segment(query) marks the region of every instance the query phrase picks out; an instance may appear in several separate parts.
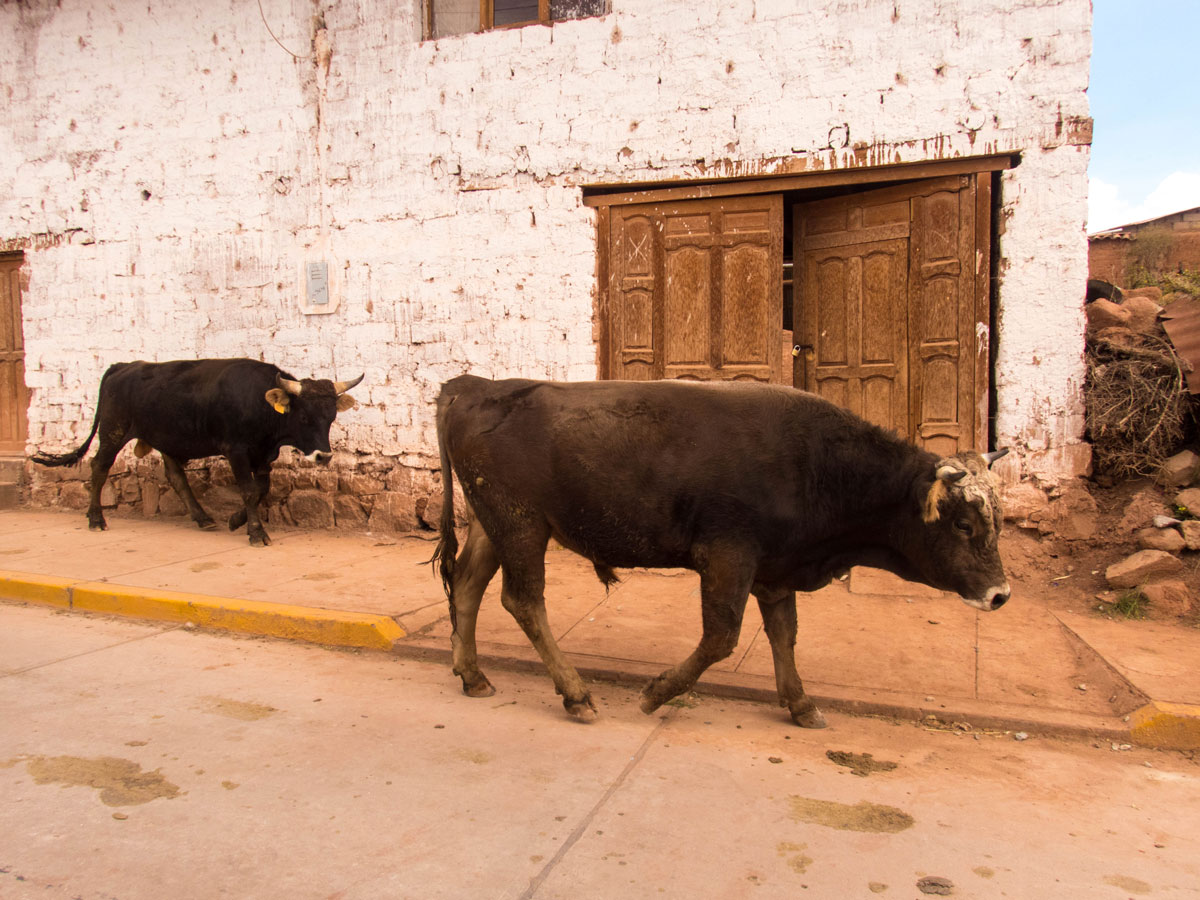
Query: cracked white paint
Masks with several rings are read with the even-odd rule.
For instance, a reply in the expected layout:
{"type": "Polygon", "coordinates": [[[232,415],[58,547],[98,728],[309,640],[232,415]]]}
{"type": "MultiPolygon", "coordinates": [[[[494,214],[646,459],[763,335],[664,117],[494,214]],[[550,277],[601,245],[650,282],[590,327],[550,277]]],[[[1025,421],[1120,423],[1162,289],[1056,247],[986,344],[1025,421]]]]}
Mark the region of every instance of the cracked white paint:
{"type": "Polygon", "coordinates": [[[1028,472],[1068,474],[1081,460],[1087,146],[1065,124],[1086,116],[1090,26],[1089,0],[946,0],[933,4],[911,0],[722,0],[614,0],[608,17],[420,42],[418,0],[262,0],[229,0],[111,5],[92,0],[0,4],[0,81],[7,92],[0,142],[0,245],[26,251],[24,312],[31,445],[55,450],[78,443],[89,427],[99,376],[115,360],[237,355],[267,358],[302,376],[367,377],[356,393],[364,404],[334,425],[336,447],[421,468],[437,464],[431,404],[440,382],[461,372],[580,379],[595,377],[596,213],[580,203],[580,185],[746,175],[1021,151],[1023,163],[1000,178],[997,442],[1015,447],[1028,472]],[[308,316],[300,309],[303,263],[326,259],[338,308],[330,315],[308,316]]]}

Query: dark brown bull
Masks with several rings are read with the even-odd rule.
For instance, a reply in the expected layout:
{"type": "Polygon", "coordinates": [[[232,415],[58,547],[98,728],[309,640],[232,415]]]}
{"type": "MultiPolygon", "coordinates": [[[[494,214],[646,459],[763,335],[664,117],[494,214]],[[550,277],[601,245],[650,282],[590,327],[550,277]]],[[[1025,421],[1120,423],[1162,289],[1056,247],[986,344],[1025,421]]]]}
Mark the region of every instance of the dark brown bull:
{"type": "Polygon", "coordinates": [[[363,379],[336,383],[322,378],[297,380],[276,366],[251,359],[208,359],[152,363],[140,361],[113,364],[102,377],[92,429],[82,446],[66,454],[35,453],[32,461],[45,466],[75,465],[84,455],[98,432],[100,445],[92,461],[87,516],[91,530],[107,528],[100,501],[101,489],[118,452],[131,440],[136,440],[135,454],[140,457],[155,449],[162,455],[167,479],[201,529],[212,529],[216,525],[194,496],[183,469],[191,459],[220,455],[227,457],[245,506],[229,518],[230,531],[246,524],[251,545],[270,544],[257,509],[269,491],[270,467],[284,445],[293,446],[320,463],[330,458],[329,429],[338,412],[354,407],[355,400],[346,393],[363,379]]]}
{"type": "Polygon", "coordinates": [[[801,727],[822,727],[825,719],[804,691],[793,660],[797,625],[795,590],[814,591],[854,565],[871,565],[961,596],[971,606],[990,611],[1006,603],[1010,593],[996,545],[1002,518],[988,464],[1003,451],[985,457],[971,451],[942,460],[812,395],[787,388],[738,383],[630,382],[558,383],[523,380],[492,381],[465,375],[445,383],[438,398],[437,423],[445,495],[437,553],[453,622],[453,666],[468,696],[490,696],[495,690],[477,665],[475,622],[483,592],[498,568],[503,572],[502,600],[543,658],[569,713],[586,721],[595,718],[593,699],[551,635],[544,602],[544,556],[550,537],[591,561],[606,585],[614,580],[613,567],[680,567],[695,570],[701,578],[703,637],[691,656],[645,685],[641,707],[646,714],[691,688],[709,665],[733,653],[749,593],[758,601],[771,647],[780,702],[801,727]],[[454,527],[452,471],[462,486],[471,523],[460,555],[454,527]]]}

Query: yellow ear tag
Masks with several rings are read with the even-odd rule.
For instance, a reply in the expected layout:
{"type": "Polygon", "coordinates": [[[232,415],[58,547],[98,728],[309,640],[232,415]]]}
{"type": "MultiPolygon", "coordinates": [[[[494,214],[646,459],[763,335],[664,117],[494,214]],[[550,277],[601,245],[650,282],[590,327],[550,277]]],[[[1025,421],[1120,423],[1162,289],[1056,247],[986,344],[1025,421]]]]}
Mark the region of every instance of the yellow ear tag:
{"type": "Polygon", "coordinates": [[[282,414],[286,414],[288,411],[288,407],[280,403],[276,402],[272,404],[276,412],[282,414]]]}

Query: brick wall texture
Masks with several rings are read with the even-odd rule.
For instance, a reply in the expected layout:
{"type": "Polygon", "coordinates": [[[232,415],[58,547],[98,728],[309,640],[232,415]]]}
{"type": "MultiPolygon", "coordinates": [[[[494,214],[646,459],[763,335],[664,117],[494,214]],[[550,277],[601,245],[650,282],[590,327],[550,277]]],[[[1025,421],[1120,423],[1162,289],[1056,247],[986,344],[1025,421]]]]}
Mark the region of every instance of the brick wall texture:
{"type": "Polygon", "coordinates": [[[1133,286],[1132,281],[1142,274],[1159,275],[1165,273],[1200,272],[1200,209],[1191,209],[1121,229],[1117,236],[1096,235],[1089,239],[1089,275],[1120,286],[1133,286]],[[1148,240],[1152,243],[1150,249],[1142,245],[1148,240]]]}
{"type": "MultiPolygon", "coordinates": [[[[235,356],[267,359],[302,377],[364,378],[357,408],[338,417],[333,468],[316,474],[282,456],[275,515],[287,518],[294,492],[305,517],[356,526],[414,528],[438,501],[433,403],[440,382],[467,369],[483,375],[583,379],[596,377],[596,213],[581,203],[581,185],[764,174],[1019,152],[1020,161],[999,183],[995,380],[997,442],[1014,446],[1024,474],[1071,475],[1082,465],[1083,291],[1086,275],[1087,88],[1091,16],[1089,0],[814,0],[613,0],[606,16],[423,42],[421,0],[261,0],[161,0],[139,4],[67,0],[1,4],[0,250],[23,251],[23,308],[30,447],[57,452],[77,445],[90,428],[99,377],[113,361],[235,356]],[[331,302],[322,315],[306,308],[304,264],[318,259],[329,264],[331,302]]],[[[127,449],[107,501],[155,512],[170,504],[155,457],[135,461],[127,449]]],[[[76,474],[37,470],[37,502],[75,504],[81,489],[76,474]]],[[[214,500],[230,486],[223,462],[192,466],[214,500]]]]}

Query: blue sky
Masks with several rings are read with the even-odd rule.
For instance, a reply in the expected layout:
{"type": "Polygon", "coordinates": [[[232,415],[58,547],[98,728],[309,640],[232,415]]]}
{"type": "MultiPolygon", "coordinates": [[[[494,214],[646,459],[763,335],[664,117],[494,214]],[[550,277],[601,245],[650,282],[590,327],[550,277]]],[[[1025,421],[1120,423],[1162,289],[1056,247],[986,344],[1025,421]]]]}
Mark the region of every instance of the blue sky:
{"type": "Polygon", "coordinates": [[[1094,128],[1089,170],[1089,233],[1200,205],[1200,31],[1200,0],[1093,0],[1093,52],[1088,96],[1094,128]]]}

